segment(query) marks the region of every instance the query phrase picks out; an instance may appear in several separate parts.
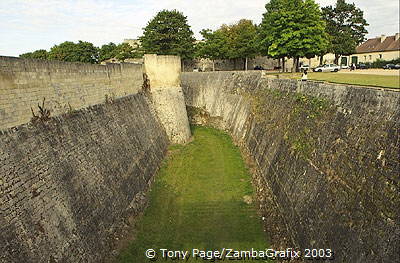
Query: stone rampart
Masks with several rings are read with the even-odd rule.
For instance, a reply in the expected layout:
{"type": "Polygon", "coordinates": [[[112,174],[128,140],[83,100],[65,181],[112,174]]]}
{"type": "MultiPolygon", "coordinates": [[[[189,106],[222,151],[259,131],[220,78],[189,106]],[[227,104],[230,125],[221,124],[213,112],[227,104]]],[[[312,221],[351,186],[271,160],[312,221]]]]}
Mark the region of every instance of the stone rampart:
{"type": "Polygon", "coordinates": [[[400,92],[374,88],[290,80],[262,78],[261,73],[220,72],[216,73],[183,73],[182,84],[191,123],[212,125],[229,131],[254,166],[254,181],[261,210],[266,220],[265,226],[276,249],[288,247],[327,249],[332,249],[337,262],[392,262],[399,256],[400,218],[399,172],[400,126],[400,92]]]}
{"type": "Polygon", "coordinates": [[[180,85],[181,65],[181,57],[173,56],[144,55],[144,65],[146,76],[148,79],[148,86],[154,106],[171,142],[174,143],[187,143],[191,135],[182,89],[180,85]]]}
{"type": "Polygon", "coordinates": [[[33,115],[31,109],[38,115],[38,104],[42,104],[45,97],[45,107],[51,110],[51,115],[55,116],[73,110],[75,110],[102,103],[109,100],[137,93],[141,89],[143,81],[143,71],[141,65],[127,64],[96,65],[77,63],[67,63],[63,62],[23,59],[8,57],[0,57],[0,130],[15,126],[29,122],[33,115]]]}
{"type": "Polygon", "coordinates": [[[0,262],[102,262],[112,254],[113,245],[130,218],[134,218],[143,208],[146,202],[146,193],[153,177],[164,158],[168,144],[168,138],[157,118],[151,104],[144,94],[136,94],[107,103],[90,107],[58,116],[44,122],[39,121],[0,132],[0,262]]]}

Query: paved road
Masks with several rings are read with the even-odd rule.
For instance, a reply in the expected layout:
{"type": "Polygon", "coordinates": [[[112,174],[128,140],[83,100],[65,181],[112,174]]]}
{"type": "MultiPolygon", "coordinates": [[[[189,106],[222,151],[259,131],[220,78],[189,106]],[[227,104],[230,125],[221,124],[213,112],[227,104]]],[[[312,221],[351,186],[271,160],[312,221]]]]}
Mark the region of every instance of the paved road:
{"type": "Polygon", "coordinates": [[[377,75],[396,76],[400,76],[400,70],[393,70],[375,69],[366,69],[364,70],[357,70],[353,71],[347,70],[343,70],[339,71],[339,73],[348,74],[360,74],[377,75]]]}

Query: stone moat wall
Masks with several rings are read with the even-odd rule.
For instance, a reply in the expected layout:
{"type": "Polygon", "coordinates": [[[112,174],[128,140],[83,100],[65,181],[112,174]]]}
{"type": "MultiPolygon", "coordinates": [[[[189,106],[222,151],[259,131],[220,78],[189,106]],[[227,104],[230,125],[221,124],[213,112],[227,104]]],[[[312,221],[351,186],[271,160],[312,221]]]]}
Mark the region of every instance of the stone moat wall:
{"type": "Polygon", "coordinates": [[[191,123],[214,126],[228,131],[254,166],[254,178],[260,208],[266,220],[265,227],[275,248],[295,247],[300,248],[329,248],[334,251],[337,262],[394,262],[399,257],[400,217],[399,173],[400,169],[399,159],[400,92],[370,88],[312,82],[301,83],[295,80],[265,78],[261,73],[221,72],[217,73],[183,73],[182,84],[191,123]]]}
{"type": "Polygon", "coordinates": [[[53,116],[68,112],[68,111],[81,109],[93,105],[104,103],[106,99],[113,99],[137,93],[142,88],[143,80],[143,72],[142,65],[124,64],[97,65],[78,63],[74,63],[5,57],[0,57],[0,130],[19,125],[29,122],[32,116],[31,108],[38,114],[38,104],[42,105],[43,100],[45,97],[45,106],[50,109],[53,116]]]}
{"type": "MultiPolygon", "coordinates": [[[[128,224],[145,207],[147,190],[165,155],[170,141],[149,94],[143,90],[143,69],[141,65],[96,65],[0,57],[0,252],[0,262],[101,262],[112,254],[115,238],[120,236],[128,224]],[[42,114],[37,104],[42,105],[43,97],[45,102],[42,114]],[[48,109],[51,115],[44,114],[48,109]]],[[[183,95],[182,106],[185,111],[183,95]]]]}
{"type": "Polygon", "coordinates": [[[290,246],[333,249],[339,262],[392,262],[394,257],[399,254],[399,173],[399,110],[400,92],[360,87],[264,78],[260,72],[246,72],[184,73],[180,81],[175,58],[152,58],[146,69],[148,79],[144,80],[142,67],[135,65],[94,65],[54,62],[0,57],[0,233],[0,262],[101,262],[111,253],[114,241],[130,217],[134,218],[146,203],[146,192],[153,177],[165,156],[169,143],[187,141],[190,135],[186,113],[193,123],[217,126],[229,132],[254,165],[255,174],[254,181],[261,211],[266,219],[265,226],[275,246],[286,247],[290,246]],[[49,118],[32,119],[31,108],[40,116],[37,104],[42,102],[46,98],[45,107],[52,112],[49,118]],[[164,61],[160,68],[155,61],[164,61]],[[167,61],[175,64],[169,67],[167,61]]]}
{"type": "Polygon", "coordinates": [[[0,262],[102,262],[104,258],[111,255],[115,238],[120,234],[130,217],[134,217],[143,209],[146,202],[146,193],[152,178],[155,174],[164,158],[169,141],[148,100],[143,94],[135,94],[106,104],[98,105],[52,118],[49,121],[23,125],[0,133],[0,262]]]}

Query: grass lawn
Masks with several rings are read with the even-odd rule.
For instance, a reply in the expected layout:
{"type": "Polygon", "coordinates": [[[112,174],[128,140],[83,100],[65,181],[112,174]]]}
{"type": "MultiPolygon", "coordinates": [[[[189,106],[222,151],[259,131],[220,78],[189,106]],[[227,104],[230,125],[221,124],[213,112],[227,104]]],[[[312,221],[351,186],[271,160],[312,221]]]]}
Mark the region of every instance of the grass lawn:
{"type": "Polygon", "coordinates": [[[358,85],[371,86],[391,88],[395,88],[400,89],[400,80],[399,76],[372,75],[362,74],[354,74],[332,73],[309,73],[309,79],[314,80],[318,80],[336,83],[340,83],[358,85]]]}
{"type": "MultiPolygon", "coordinates": [[[[313,80],[323,81],[335,83],[356,85],[367,86],[390,88],[400,89],[400,76],[371,75],[363,74],[339,73],[327,72],[320,73],[318,72],[308,72],[308,79],[313,80]]],[[[301,73],[281,73],[278,75],[286,78],[299,79],[301,78],[301,73]]]]}
{"type": "MultiPolygon", "coordinates": [[[[161,248],[172,250],[187,250],[191,252],[194,248],[209,250],[228,248],[239,250],[253,249],[266,250],[267,243],[261,220],[256,212],[255,204],[248,204],[244,202],[244,196],[253,196],[251,177],[245,166],[238,148],[232,144],[231,138],[222,132],[214,129],[202,127],[193,127],[194,140],[186,146],[170,146],[170,154],[158,174],[150,192],[150,203],[144,214],[135,226],[137,232],[136,239],[131,241],[128,247],[121,252],[118,258],[118,262],[152,262],[145,257],[145,251],[150,248],[155,249],[159,255],[161,248]]],[[[190,258],[189,262],[213,262],[190,258]]],[[[159,257],[158,261],[165,260],[159,257]]]]}

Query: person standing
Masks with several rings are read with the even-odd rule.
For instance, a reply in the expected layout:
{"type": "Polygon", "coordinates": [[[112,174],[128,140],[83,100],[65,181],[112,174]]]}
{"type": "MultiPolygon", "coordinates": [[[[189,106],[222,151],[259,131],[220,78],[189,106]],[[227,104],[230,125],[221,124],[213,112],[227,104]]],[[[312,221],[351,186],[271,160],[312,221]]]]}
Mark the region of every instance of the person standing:
{"type": "Polygon", "coordinates": [[[305,69],[302,75],[301,81],[302,80],[303,81],[307,81],[308,79],[307,73],[307,69],[305,69]]]}

